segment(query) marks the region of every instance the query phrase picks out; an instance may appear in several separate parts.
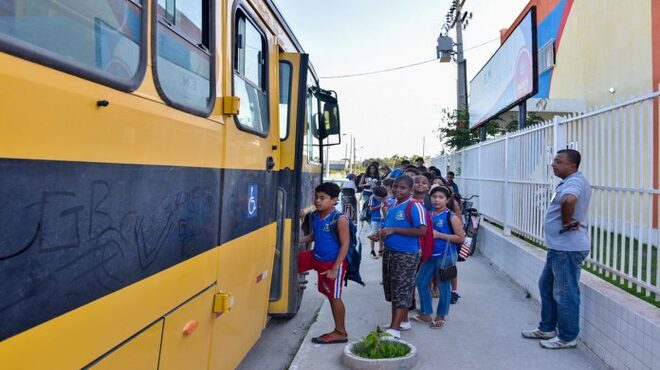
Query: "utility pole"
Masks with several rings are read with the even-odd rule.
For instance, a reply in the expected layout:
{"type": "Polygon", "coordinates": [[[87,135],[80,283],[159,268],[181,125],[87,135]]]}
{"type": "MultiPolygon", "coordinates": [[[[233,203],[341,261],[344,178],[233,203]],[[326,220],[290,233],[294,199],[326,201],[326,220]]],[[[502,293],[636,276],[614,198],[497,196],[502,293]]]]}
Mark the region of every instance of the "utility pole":
{"type": "Polygon", "coordinates": [[[354,168],[356,156],[356,147],[355,142],[356,144],[355,137],[352,137],[352,154],[351,169],[351,173],[354,173],[354,168]]]}
{"type": "MultiPolygon", "coordinates": [[[[472,12],[462,11],[466,0],[453,0],[450,8],[446,16],[446,21],[443,27],[443,32],[438,39],[438,45],[436,49],[441,62],[449,62],[449,54],[455,54],[457,66],[457,108],[459,112],[467,112],[468,108],[467,89],[467,84],[466,61],[464,57],[463,45],[463,30],[465,29],[472,17],[472,12]],[[456,31],[456,43],[451,46],[451,38],[447,35],[453,27],[456,31]],[[452,49],[452,46],[456,47],[455,53],[452,49]]],[[[480,129],[481,140],[484,141],[486,136],[486,129],[482,126],[480,129]]]]}
{"type": "Polygon", "coordinates": [[[454,3],[456,7],[453,22],[456,32],[456,52],[457,74],[457,106],[459,110],[464,111],[468,108],[467,93],[466,59],[464,59],[463,48],[463,21],[467,14],[468,13],[462,13],[462,7],[466,0],[455,0],[454,3]]]}
{"type": "Polygon", "coordinates": [[[422,151],[422,158],[426,157],[425,156],[425,136],[423,136],[422,151]]]}

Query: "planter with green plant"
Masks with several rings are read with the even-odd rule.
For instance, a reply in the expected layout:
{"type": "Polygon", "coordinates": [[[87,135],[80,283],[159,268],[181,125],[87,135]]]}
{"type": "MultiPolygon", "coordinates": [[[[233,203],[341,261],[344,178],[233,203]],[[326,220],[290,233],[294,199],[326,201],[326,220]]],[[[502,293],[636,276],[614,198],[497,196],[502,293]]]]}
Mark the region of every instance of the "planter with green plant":
{"type": "Polygon", "coordinates": [[[417,359],[417,350],[412,344],[399,340],[394,340],[389,334],[376,332],[375,331],[370,333],[360,341],[348,344],[344,349],[342,363],[346,366],[352,369],[386,370],[393,369],[411,369],[416,365],[417,359]]]}

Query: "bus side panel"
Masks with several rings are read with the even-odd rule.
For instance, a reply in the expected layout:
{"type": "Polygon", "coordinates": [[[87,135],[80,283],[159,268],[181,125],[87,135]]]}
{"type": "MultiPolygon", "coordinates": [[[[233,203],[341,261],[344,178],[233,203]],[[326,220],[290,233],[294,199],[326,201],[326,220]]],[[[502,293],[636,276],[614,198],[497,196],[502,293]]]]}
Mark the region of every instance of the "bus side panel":
{"type": "Polygon", "coordinates": [[[0,216],[3,221],[0,269],[4,276],[0,283],[0,338],[5,339],[159,272],[216,246],[219,202],[220,170],[150,166],[49,161],[0,159],[4,191],[0,216]]]}
{"type": "Polygon", "coordinates": [[[119,345],[125,340],[190,298],[194,294],[215,281],[218,247],[211,250],[95,301],[6,340],[0,343],[0,355],[3,367],[10,369],[66,369],[81,368],[97,359],[109,350],[119,345]],[[39,355],[34,355],[37,348],[39,355]]]}
{"type": "Polygon", "coordinates": [[[219,250],[218,257],[218,290],[231,294],[233,301],[233,306],[231,310],[223,313],[215,319],[212,346],[211,369],[234,369],[257,340],[266,324],[269,287],[274,250],[273,237],[276,227],[275,222],[266,226],[222,245],[219,250]]]}
{"type": "Polygon", "coordinates": [[[159,366],[159,370],[204,369],[208,367],[211,335],[214,322],[214,314],[210,308],[213,306],[214,288],[210,287],[166,316],[164,325],[159,366]]]}
{"type": "Polygon", "coordinates": [[[163,326],[163,319],[147,328],[125,343],[88,368],[96,370],[105,370],[126,369],[141,370],[154,369],[158,368],[161,341],[163,326]]]}

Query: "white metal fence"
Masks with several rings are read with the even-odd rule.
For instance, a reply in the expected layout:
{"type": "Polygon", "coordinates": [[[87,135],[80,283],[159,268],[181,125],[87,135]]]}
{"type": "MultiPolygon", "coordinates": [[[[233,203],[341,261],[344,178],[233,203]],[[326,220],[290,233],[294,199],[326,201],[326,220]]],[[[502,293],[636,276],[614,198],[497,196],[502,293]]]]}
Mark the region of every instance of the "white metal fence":
{"type": "Polygon", "coordinates": [[[542,244],[544,216],[556,183],[550,164],[555,152],[562,148],[574,148],[582,153],[582,162],[580,169],[592,184],[592,197],[590,205],[590,229],[593,246],[587,264],[605,276],[627,284],[648,295],[655,294],[655,299],[660,300],[659,238],[660,203],[658,147],[660,143],[660,129],[654,118],[654,105],[658,110],[659,91],[606,107],[595,108],[586,113],[562,117],[465,148],[452,154],[434,158],[432,164],[444,171],[454,170],[462,196],[480,195],[474,204],[486,218],[502,225],[507,234],[513,233],[542,244]]]}

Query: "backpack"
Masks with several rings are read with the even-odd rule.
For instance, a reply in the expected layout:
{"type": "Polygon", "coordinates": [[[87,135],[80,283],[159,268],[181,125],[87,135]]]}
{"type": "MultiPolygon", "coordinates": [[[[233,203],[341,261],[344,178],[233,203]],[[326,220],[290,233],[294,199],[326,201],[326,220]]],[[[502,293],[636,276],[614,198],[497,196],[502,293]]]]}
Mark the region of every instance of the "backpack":
{"type": "MultiPolygon", "coordinates": [[[[425,261],[431,258],[433,254],[434,241],[433,232],[433,224],[430,213],[424,208],[425,225],[427,226],[425,235],[419,237],[419,241],[421,250],[422,251],[421,260],[425,261]]],[[[405,213],[406,217],[411,225],[413,224],[411,212],[413,205],[419,201],[411,199],[406,206],[405,213]]]]}
{"type": "MultiPolygon", "coordinates": [[[[363,286],[366,286],[360,275],[359,269],[360,269],[362,247],[361,242],[357,237],[357,229],[353,222],[347,217],[349,225],[349,247],[346,255],[347,267],[343,285],[346,286],[349,279],[363,286]]],[[[339,218],[344,213],[334,212],[334,214],[329,224],[328,224],[332,231],[331,235],[333,236],[334,241],[341,245],[339,238],[337,225],[339,218]]]]}

